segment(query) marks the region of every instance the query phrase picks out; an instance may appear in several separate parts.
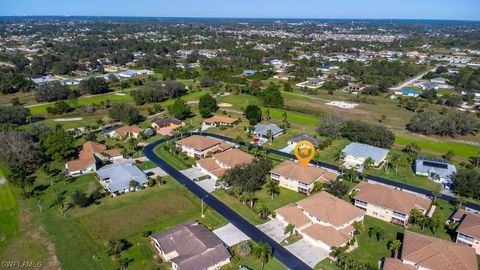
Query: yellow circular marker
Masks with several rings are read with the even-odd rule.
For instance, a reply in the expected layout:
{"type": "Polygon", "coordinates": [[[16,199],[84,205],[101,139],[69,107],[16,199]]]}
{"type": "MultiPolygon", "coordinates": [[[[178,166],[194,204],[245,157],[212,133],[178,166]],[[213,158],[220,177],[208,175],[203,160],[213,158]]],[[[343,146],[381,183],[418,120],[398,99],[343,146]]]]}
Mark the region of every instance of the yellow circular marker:
{"type": "Polygon", "coordinates": [[[301,141],[296,144],[294,149],[294,153],[297,158],[299,162],[302,166],[307,167],[310,161],[314,157],[315,153],[315,148],[313,144],[311,142],[307,141],[301,141]]]}

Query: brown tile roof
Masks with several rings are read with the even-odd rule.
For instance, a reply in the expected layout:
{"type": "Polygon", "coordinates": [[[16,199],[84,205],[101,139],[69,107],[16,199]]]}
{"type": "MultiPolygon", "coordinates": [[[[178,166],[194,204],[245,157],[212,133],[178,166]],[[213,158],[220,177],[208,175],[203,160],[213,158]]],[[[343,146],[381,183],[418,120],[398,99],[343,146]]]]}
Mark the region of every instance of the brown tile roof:
{"type": "Polygon", "coordinates": [[[458,209],[452,217],[452,220],[457,221],[459,221],[463,219],[467,213],[466,211],[462,209],[458,209]]]}
{"type": "Polygon", "coordinates": [[[222,262],[230,258],[231,256],[221,240],[204,226],[196,222],[191,221],[176,226],[165,231],[152,235],[151,238],[156,240],[164,251],[166,254],[175,251],[179,254],[171,260],[176,264],[177,264],[180,270],[201,269],[206,269],[220,262],[222,262]]]}
{"type": "Polygon", "coordinates": [[[314,182],[318,179],[320,179],[324,181],[331,178],[330,172],[325,179],[321,177],[328,172],[324,169],[311,165],[304,167],[298,163],[290,160],[286,160],[274,168],[271,172],[272,173],[276,174],[305,183],[306,184],[310,184],[314,182]]]}
{"type": "Polygon", "coordinates": [[[220,116],[216,115],[214,116],[210,117],[212,118],[205,119],[205,122],[209,124],[224,123],[229,124],[233,124],[238,121],[238,119],[224,116],[220,116]]]}
{"type": "Polygon", "coordinates": [[[302,210],[295,205],[291,204],[280,208],[276,210],[277,215],[278,215],[282,216],[287,223],[295,225],[295,227],[299,229],[310,223],[310,219],[306,216],[302,210]]]}
{"type": "Polygon", "coordinates": [[[213,174],[218,177],[222,176],[226,170],[241,164],[247,164],[251,163],[254,159],[254,157],[238,149],[231,149],[224,152],[219,153],[215,154],[211,157],[198,160],[197,163],[199,166],[213,174]]]}
{"type": "Polygon", "coordinates": [[[352,237],[344,234],[334,228],[330,226],[324,226],[316,223],[309,226],[301,231],[316,240],[319,240],[332,247],[339,247],[349,241],[352,237]]]}
{"type": "Polygon", "coordinates": [[[378,184],[373,184],[365,182],[360,182],[355,188],[358,192],[355,197],[355,199],[386,208],[405,214],[410,214],[411,210],[415,208],[423,210],[428,210],[431,204],[431,200],[406,192],[382,185],[378,184]]]}
{"type": "Polygon", "coordinates": [[[214,138],[197,135],[193,135],[177,141],[176,143],[180,145],[198,150],[204,150],[221,144],[223,141],[214,138]]]}
{"type": "Polygon", "coordinates": [[[402,249],[402,259],[413,262],[422,267],[434,270],[477,270],[477,257],[474,249],[468,246],[456,244],[452,242],[408,231],[405,231],[402,249]]]}
{"type": "Polygon", "coordinates": [[[320,180],[322,180],[324,182],[330,182],[336,180],[339,175],[338,173],[327,171],[325,171],[325,173],[321,175],[320,180]]]}
{"type": "Polygon", "coordinates": [[[119,128],[115,130],[116,133],[121,136],[124,137],[128,136],[129,133],[136,134],[138,134],[143,131],[142,130],[139,126],[135,125],[130,125],[132,126],[124,126],[119,128]]]}
{"type": "Polygon", "coordinates": [[[383,268],[381,269],[386,270],[416,270],[415,266],[411,265],[405,264],[400,260],[395,258],[385,258],[384,261],[383,268]]]}
{"type": "Polygon", "coordinates": [[[359,217],[364,215],[365,211],[354,206],[326,192],[323,191],[298,202],[297,201],[297,205],[305,211],[314,216],[320,220],[326,223],[332,224],[333,226],[338,227],[351,221],[359,217]]]}
{"type": "Polygon", "coordinates": [[[233,148],[233,145],[229,143],[223,141],[218,145],[215,147],[218,148],[219,151],[225,151],[229,149],[233,148]]]}
{"type": "Polygon", "coordinates": [[[69,172],[80,171],[78,170],[83,170],[95,163],[96,161],[93,155],[89,156],[91,157],[87,157],[83,159],[80,159],[69,161],[65,164],[67,164],[67,168],[69,172]]]}
{"type": "Polygon", "coordinates": [[[220,166],[215,160],[213,157],[208,157],[210,158],[206,158],[198,160],[197,159],[197,164],[204,169],[208,171],[214,170],[220,168],[220,166]]]}
{"type": "Polygon", "coordinates": [[[109,149],[102,152],[104,153],[111,157],[115,157],[122,156],[122,150],[118,148],[113,148],[115,149],[109,149]]]}
{"type": "Polygon", "coordinates": [[[252,162],[253,162],[254,158],[253,156],[238,149],[231,149],[226,151],[219,153],[213,155],[213,158],[225,166],[221,166],[224,167],[230,168],[243,164],[248,164],[252,162]]]}
{"type": "Polygon", "coordinates": [[[457,232],[460,232],[469,236],[473,237],[477,239],[480,239],[480,216],[477,215],[472,213],[466,213],[465,217],[464,217],[459,226],[457,229],[457,232]]]}
{"type": "Polygon", "coordinates": [[[100,153],[106,150],[107,148],[107,146],[106,145],[91,141],[88,141],[83,144],[82,152],[83,151],[87,151],[95,153],[100,153]]]}

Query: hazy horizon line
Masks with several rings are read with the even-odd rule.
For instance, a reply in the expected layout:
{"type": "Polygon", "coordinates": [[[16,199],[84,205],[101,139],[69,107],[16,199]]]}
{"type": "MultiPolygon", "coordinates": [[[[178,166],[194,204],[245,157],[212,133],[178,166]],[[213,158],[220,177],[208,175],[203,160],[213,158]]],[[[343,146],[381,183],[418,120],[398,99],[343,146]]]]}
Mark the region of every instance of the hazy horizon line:
{"type": "Polygon", "coordinates": [[[255,17],[233,16],[228,17],[216,16],[163,16],[141,15],[0,15],[0,17],[81,17],[114,18],[164,18],[173,19],[177,18],[194,19],[257,19],[280,20],[403,20],[407,21],[409,20],[438,21],[452,21],[475,22],[480,22],[480,19],[466,19],[432,18],[364,18],[344,17],[331,18],[299,17],[255,17]]]}

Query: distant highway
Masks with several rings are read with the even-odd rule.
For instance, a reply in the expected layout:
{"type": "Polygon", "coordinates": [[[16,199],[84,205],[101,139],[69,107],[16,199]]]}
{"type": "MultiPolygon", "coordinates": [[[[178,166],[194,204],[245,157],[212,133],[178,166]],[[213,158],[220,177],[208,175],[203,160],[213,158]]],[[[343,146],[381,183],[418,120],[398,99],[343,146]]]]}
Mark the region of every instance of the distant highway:
{"type": "Polygon", "coordinates": [[[434,68],[418,75],[404,82],[397,86],[389,88],[393,91],[398,91],[405,87],[406,87],[413,84],[414,83],[419,80],[425,75],[429,72],[433,72],[436,71],[437,67],[434,67],[434,68]]]}

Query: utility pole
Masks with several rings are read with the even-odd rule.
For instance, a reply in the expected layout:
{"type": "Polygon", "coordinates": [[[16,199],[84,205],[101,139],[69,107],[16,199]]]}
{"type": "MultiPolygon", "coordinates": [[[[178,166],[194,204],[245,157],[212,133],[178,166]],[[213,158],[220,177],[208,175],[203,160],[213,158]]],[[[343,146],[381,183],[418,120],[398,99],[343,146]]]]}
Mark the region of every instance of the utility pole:
{"type": "Polygon", "coordinates": [[[210,195],[207,195],[201,198],[201,217],[204,218],[205,218],[204,211],[204,199],[210,195]]]}

